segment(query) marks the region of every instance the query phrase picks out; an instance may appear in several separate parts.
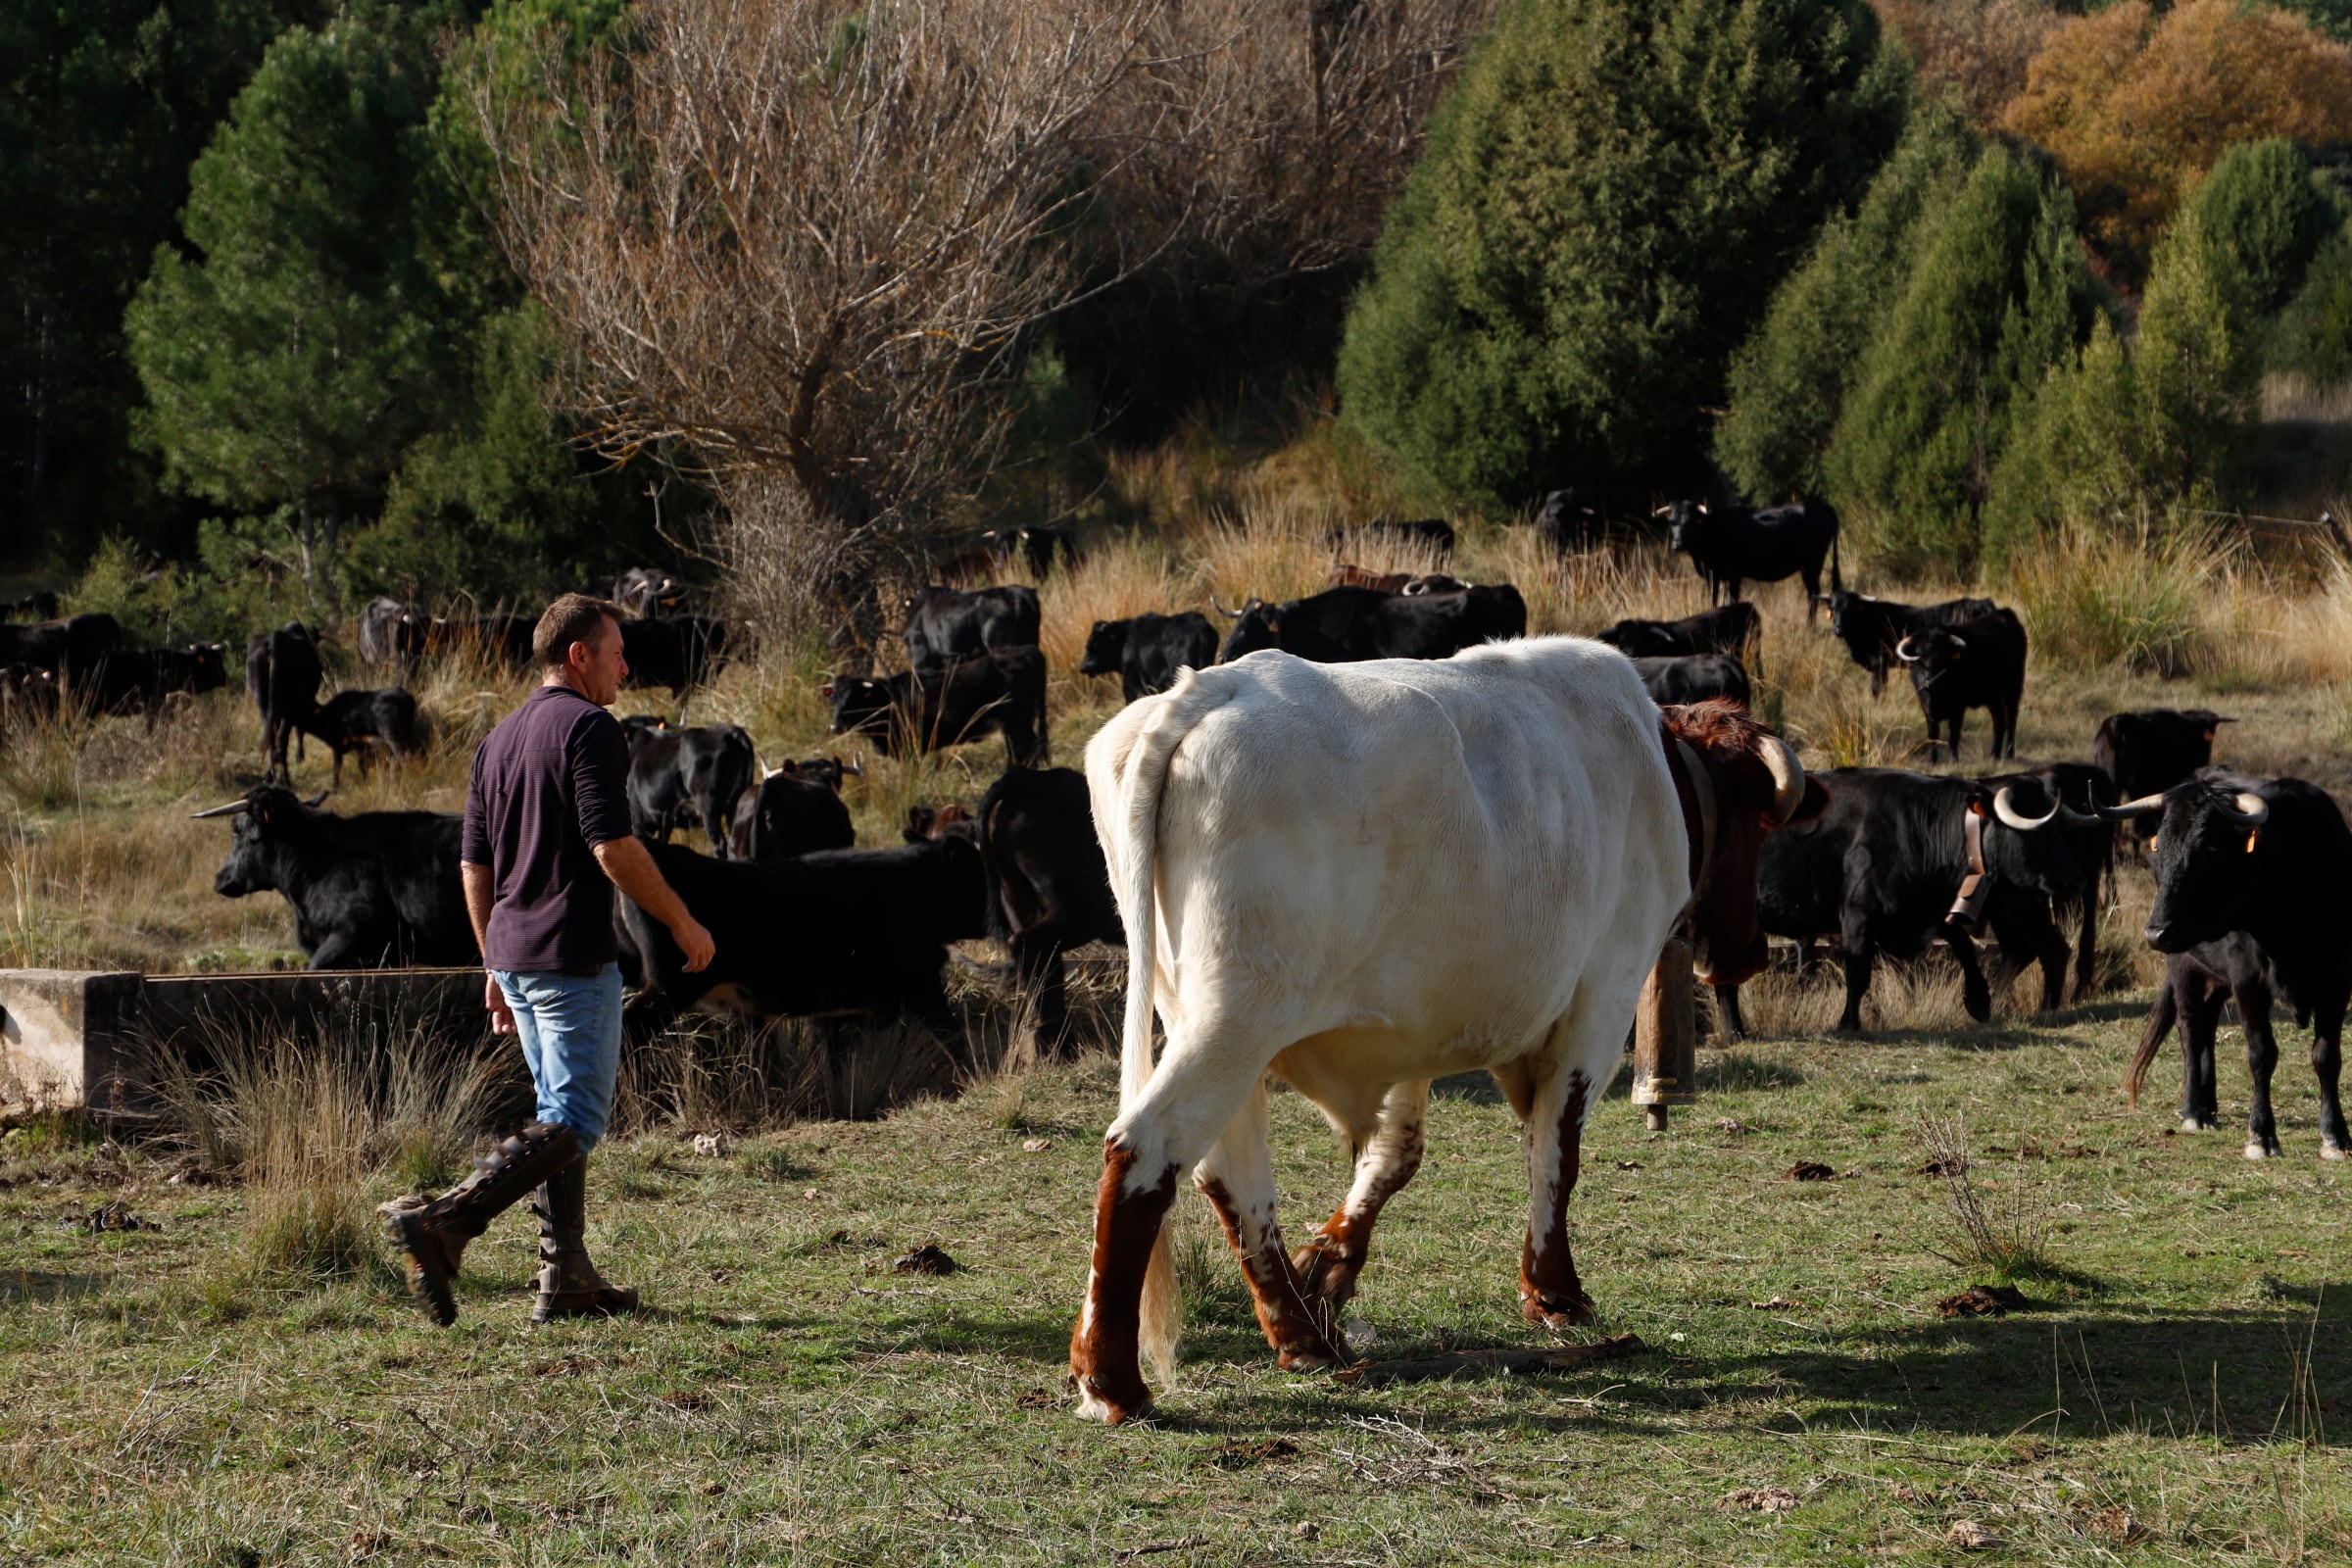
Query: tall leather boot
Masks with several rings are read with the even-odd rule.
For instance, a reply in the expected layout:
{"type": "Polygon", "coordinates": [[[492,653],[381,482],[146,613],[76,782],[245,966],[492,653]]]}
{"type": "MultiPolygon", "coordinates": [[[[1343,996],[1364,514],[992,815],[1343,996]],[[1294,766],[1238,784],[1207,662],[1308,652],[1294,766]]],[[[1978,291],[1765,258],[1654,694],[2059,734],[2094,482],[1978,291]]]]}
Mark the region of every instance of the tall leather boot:
{"type": "Polygon", "coordinates": [[[604,1317],[634,1310],[639,1302],[636,1290],[609,1285],[595,1267],[584,1245],[586,1156],[580,1156],[554,1174],[532,1195],[531,1205],[540,1222],[540,1261],[538,1294],[532,1316],[536,1324],[578,1317],[604,1317]]]}
{"type": "Polygon", "coordinates": [[[403,1254],[411,1293],[436,1323],[448,1327],[458,1316],[452,1287],[466,1245],[482,1234],[496,1216],[578,1157],[577,1138],[569,1126],[534,1121],[476,1160],[476,1170],[460,1186],[420,1206],[384,1209],[387,1230],[403,1254]]]}

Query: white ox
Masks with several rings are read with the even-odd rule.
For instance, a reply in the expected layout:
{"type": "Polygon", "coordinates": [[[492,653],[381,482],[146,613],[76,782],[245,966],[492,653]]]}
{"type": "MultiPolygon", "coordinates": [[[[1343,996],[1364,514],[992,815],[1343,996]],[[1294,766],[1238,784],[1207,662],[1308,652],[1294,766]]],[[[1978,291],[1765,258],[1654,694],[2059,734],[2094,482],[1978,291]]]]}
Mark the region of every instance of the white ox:
{"type": "Polygon", "coordinates": [[[1444,660],[1317,664],[1271,651],[1183,676],[1172,690],[1124,709],[1087,748],[1092,808],[1130,945],[1120,1114],[1107,1131],[1090,1278],[1070,1355],[1082,1413],[1118,1423],[1150,1410],[1141,1358],[1165,1379],[1173,1357],[1178,1303],[1161,1222],[1185,1168],[1221,1215],[1282,1366],[1303,1370],[1346,1360],[1338,1312],[1352,1291],[1379,1209],[1417,1169],[1429,1080],[1472,1068],[1491,1071],[1526,1127],[1531,1198],[1520,1280],[1527,1316],[1556,1326],[1592,1318],[1568,1247],[1565,1216],[1591,1102],[1616,1070],[1640,987],[1688,907],[1703,977],[1721,981],[1762,966],[1753,867],[1764,831],[1827,805],[1787,747],[1728,703],[1659,710],[1619,652],[1579,638],[1494,642],[1444,660]],[[1278,1231],[1263,1081],[1270,1069],[1318,1104],[1354,1151],[1355,1178],[1344,1204],[1293,1258],[1278,1231]],[[1155,1067],[1152,1024],[1155,1004],[1168,1042],[1155,1067]]]}

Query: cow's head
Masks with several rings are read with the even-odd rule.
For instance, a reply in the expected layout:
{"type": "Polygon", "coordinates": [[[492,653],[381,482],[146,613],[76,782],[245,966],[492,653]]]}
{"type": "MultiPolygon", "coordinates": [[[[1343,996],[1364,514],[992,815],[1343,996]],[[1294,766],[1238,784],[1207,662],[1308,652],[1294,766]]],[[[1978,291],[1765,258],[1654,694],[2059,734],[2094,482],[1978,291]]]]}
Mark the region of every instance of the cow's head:
{"type": "Polygon", "coordinates": [[[1858,633],[1869,634],[1869,629],[1857,624],[1856,612],[1862,607],[1877,603],[1870,596],[1839,589],[1817,597],[1817,601],[1828,608],[1833,635],[1843,641],[1850,641],[1849,628],[1858,633]]]}
{"type": "Polygon", "coordinates": [[[1212,599],[1212,604],[1221,613],[1233,618],[1235,622],[1219,654],[1219,662],[1230,662],[1251,652],[1280,647],[1281,607],[1253,596],[1247,600],[1241,612],[1227,611],[1212,599]]]}
{"type": "MultiPolygon", "coordinates": [[[[1698,978],[1710,984],[1738,984],[1762,971],[1768,956],[1757,898],[1758,860],[1766,833],[1819,816],[1830,801],[1824,786],[1807,776],[1790,748],[1735,703],[1716,699],[1660,710],[1667,730],[1696,753],[1706,776],[1690,782],[1710,797],[1700,803],[1701,818],[1713,817],[1712,845],[1693,893],[1689,918],[1698,978]]],[[[1676,756],[1673,770],[1682,772],[1688,760],[1676,756]]]]}
{"type": "Polygon", "coordinates": [[[787,760],[775,772],[819,784],[838,795],[842,792],[844,775],[862,775],[862,767],[854,760],[846,762],[828,756],[798,760],[787,760]]]}
{"type": "Polygon", "coordinates": [[[1661,622],[1636,619],[1622,619],[1595,635],[1595,640],[1616,648],[1629,658],[1670,657],[1684,652],[1683,647],[1661,622]]]}
{"type": "Polygon", "coordinates": [[[977,846],[979,827],[977,820],[960,805],[951,804],[940,807],[917,805],[908,807],[906,827],[903,830],[903,840],[909,844],[922,844],[947,840],[957,840],[977,846]]]}
{"type": "Polygon", "coordinates": [[[227,684],[228,647],[224,643],[189,644],[184,651],[188,659],[189,692],[200,693],[220,689],[227,684]]]}
{"type": "Polygon", "coordinates": [[[888,679],[842,674],[827,682],[821,691],[832,707],[831,734],[860,734],[886,743],[890,735],[894,691],[888,679]]]}
{"type": "Polygon", "coordinates": [[[1079,672],[1087,676],[1120,673],[1130,622],[1124,620],[1097,620],[1091,628],[1079,666],[1079,672]]]}
{"type": "Polygon", "coordinates": [[[2097,826],[2100,819],[2093,811],[2082,809],[2066,802],[2048,775],[2028,773],[1982,781],[1971,795],[1966,808],[1986,820],[1989,828],[1983,840],[1986,869],[2004,882],[2051,897],[2068,897],[2080,890],[2082,869],[2076,856],[2076,829],[2097,826]]]}
{"type": "Polygon", "coordinates": [[[1653,517],[1661,517],[1667,522],[1670,552],[1686,553],[1708,514],[1705,504],[1682,499],[1653,513],[1653,517]]]}
{"type": "Polygon", "coordinates": [[[1967,637],[1949,628],[1937,626],[1899,639],[1895,648],[1896,656],[1909,669],[1915,688],[1924,694],[1964,662],[1971,653],[1967,637]]]}
{"type": "Polygon", "coordinates": [[[2116,818],[2158,815],[2159,826],[2150,862],[2158,892],[2144,931],[2145,940],[2161,953],[2180,953],[2232,931],[2262,924],[2262,891],[2276,873],[2261,851],[2273,804],[2264,781],[2220,768],[2209,768],[2161,795],[2145,797],[2101,811],[2116,818]]]}
{"type": "Polygon", "coordinates": [[[281,786],[266,785],[254,789],[237,801],[191,814],[193,819],[234,817],[230,850],[216,877],[216,893],[236,899],[254,892],[276,890],[283,886],[278,851],[325,798],[325,791],[306,803],[281,786]]]}

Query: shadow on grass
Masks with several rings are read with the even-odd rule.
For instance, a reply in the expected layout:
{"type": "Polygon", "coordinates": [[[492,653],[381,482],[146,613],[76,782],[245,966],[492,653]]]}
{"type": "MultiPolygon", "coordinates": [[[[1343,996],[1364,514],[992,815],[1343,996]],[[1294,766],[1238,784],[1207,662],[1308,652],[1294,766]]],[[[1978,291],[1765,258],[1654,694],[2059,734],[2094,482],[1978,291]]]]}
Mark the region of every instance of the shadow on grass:
{"type": "Polygon", "coordinates": [[[107,1280],[99,1275],[20,1269],[0,1270],[0,1303],[14,1304],[20,1302],[44,1303],[95,1296],[104,1292],[107,1280]]]}

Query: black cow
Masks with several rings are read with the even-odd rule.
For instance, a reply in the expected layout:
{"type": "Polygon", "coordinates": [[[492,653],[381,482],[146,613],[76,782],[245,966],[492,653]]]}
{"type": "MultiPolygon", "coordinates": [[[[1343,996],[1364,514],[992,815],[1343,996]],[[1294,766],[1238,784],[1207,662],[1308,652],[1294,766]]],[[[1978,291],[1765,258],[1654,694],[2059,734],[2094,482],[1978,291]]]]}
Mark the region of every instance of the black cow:
{"type": "Polygon", "coordinates": [[[730,624],[715,617],[684,614],[622,620],[620,624],[628,672],[625,684],[632,686],[668,686],[674,698],[681,697],[688,688],[705,682],[728,654],[730,624]]]}
{"type": "Polygon", "coordinates": [[[1535,525],[1539,542],[1555,555],[1566,556],[1591,548],[1598,531],[1599,517],[1594,509],[1583,504],[1578,491],[1571,487],[1550,492],[1544,498],[1537,514],[1535,525]]]}
{"type": "Polygon", "coordinates": [[[1931,629],[1994,612],[1998,607],[1988,598],[1962,598],[1928,606],[1915,606],[1841,590],[1822,597],[1830,611],[1833,633],[1845,645],[1853,662],[1871,673],[1873,697],[1881,694],[1900,641],[1931,629]]]}
{"type": "Polygon", "coordinates": [[[1118,674],[1125,703],[1170,689],[1181,667],[1205,668],[1217,662],[1218,642],[1214,626],[1199,611],[1170,615],[1147,613],[1119,620],[1097,620],[1091,629],[1078,670],[1087,676],[1118,674]]]}
{"type": "MultiPolygon", "coordinates": [[[[2103,772],[2090,764],[2067,762],[2049,765],[2026,774],[1984,780],[1988,788],[2030,779],[2068,808],[2047,829],[2064,838],[2075,878],[2075,890],[2045,899],[2054,930],[2071,918],[2076,926],[2074,1001],[2086,1001],[2094,991],[2099,913],[2114,861],[2115,829],[2100,811],[2118,801],[2112,785],[2103,772]]],[[[2031,922],[2003,921],[2004,908],[2014,900],[2041,896],[2010,883],[1997,890],[1991,920],[2002,945],[2004,963],[2027,951],[2041,929],[2031,922]]],[[[2045,964],[2045,1011],[2056,1006],[2056,992],[2050,988],[2051,972],[2045,964]]]]}
{"type": "Polygon", "coordinates": [[[363,775],[370,768],[373,753],[379,749],[396,759],[419,755],[423,748],[423,735],[416,697],[404,688],[394,687],[377,690],[354,689],[339,691],[302,719],[301,729],[329,746],[334,762],[333,783],[338,788],[345,754],[358,752],[363,775]]]}
{"type": "Polygon", "coordinates": [[[2328,792],[2297,778],[2259,779],[2222,768],[2208,768],[2163,793],[2127,802],[2110,811],[2118,817],[2160,816],[2151,864],[2158,892],[2144,933],[2151,946],[2168,955],[2168,986],[2143,1038],[2141,1053],[2152,1054],[2166,1000],[2181,1015],[2192,1089],[2201,1072],[2204,1086],[2183,1104],[2184,1121],[2212,1119],[2210,1054],[2224,987],[2239,995],[2252,1081],[2246,1155],[2259,1159],[2280,1153],[2269,1090],[2278,1052],[2269,1024],[2269,996],[2287,999],[2314,1029],[2311,1058],[2320,1091],[2323,1157],[2352,1158],[2352,1141],[2339,1101],[2340,1034],[2348,996],[2352,996],[2352,915],[2342,892],[2352,880],[2352,829],[2328,792]],[[2259,949],[2260,963],[2229,940],[2241,935],[2259,949]],[[2174,968],[2176,956],[2195,959],[2174,968]]]}
{"type": "Polygon", "coordinates": [[[838,675],[822,689],[833,706],[832,734],[863,734],[885,756],[935,750],[1002,732],[1010,765],[1033,766],[1047,760],[1050,746],[1045,659],[1035,647],[1021,647],[967,659],[945,667],[919,668],[883,677],[838,675]]]}
{"type": "Polygon", "coordinates": [[[713,939],[716,954],[706,970],[690,974],[667,929],[625,896],[614,902],[623,975],[641,988],[625,1013],[632,1030],[643,1032],[695,1005],[766,1017],[853,1010],[912,1013],[949,1034],[956,1028],[941,980],[948,943],[985,934],[986,884],[979,851],[971,844],[951,840],[884,849],[828,851],[770,862],[721,861],[667,843],[647,846],[665,881],[713,939]]]}
{"type": "Polygon", "coordinates": [[[1035,998],[1035,1024],[1038,1040],[1050,1048],[1067,1028],[1064,953],[1094,940],[1124,946],[1124,932],[1094,825],[1086,776],[1078,770],[1011,768],[992,785],[977,809],[979,841],[988,876],[988,922],[990,934],[1006,944],[1017,987],[1035,998]]]}
{"type": "Polygon", "coordinates": [[[1022,585],[962,590],[937,585],[924,588],[906,602],[903,634],[911,669],[932,671],[991,653],[1039,645],[1042,612],[1036,589],[1022,585]]]}
{"type": "Polygon", "coordinates": [[[1657,658],[1642,658],[1631,661],[1653,701],[1661,706],[1688,704],[1714,698],[1723,698],[1748,708],[1752,702],[1748,673],[1738,658],[1727,653],[1657,658]]]}
{"type": "Polygon", "coordinates": [[[2014,612],[2004,609],[1943,626],[1933,627],[1897,642],[1896,656],[1907,665],[1927,727],[1931,757],[1941,743],[1938,728],[1949,727],[1949,757],[1958,760],[1965,712],[1972,708],[1987,709],[1992,730],[1989,755],[1996,759],[2014,756],[2016,729],[2028,661],[2028,635],[2014,612]]]}
{"type": "Polygon", "coordinates": [[[406,675],[425,647],[427,621],[416,610],[385,596],[372,599],[359,613],[358,644],[362,663],[374,668],[393,668],[406,675]]]}
{"type": "Polygon", "coordinates": [[[1631,658],[1666,658],[1719,653],[1747,661],[1761,634],[1761,614],[1752,604],[1739,603],[1673,620],[1621,619],[1595,635],[1595,640],[1614,646],[1631,658]]]}
{"type": "Polygon", "coordinates": [[[1429,551],[1442,560],[1450,558],[1456,545],[1456,533],[1450,523],[1442,518],[1412,519],[1376,519],[1357,527],[1328,529],[1323,536],[1326,546],[1345,558],[1365,553],[1357,547],[1367,545],[1429,551]]]}
{"type": "Polygon", "coordinates": [[[529,671],[536,662],[532,645],[537,617],[511,612],[469,617],[434,617],[421,628],[420,647],[439,653],[462,653],[487,663],[499,664],[515,671],[529,671]]]}
{"type": "Polygon", "coordinates": [[[645,618],[664,610],[673,610],[683,599],[683,586],[669,573],[651,567],[639,566],[617,575],[592,581],[584,591],[589,596],[615,604],[630,617],[645,618]]]}
{"type": "Polygon", "coordinates": [[[21,616],[35,622],[57,619],[60,606],[57,594],[51,590],[41,589],[34,591],[22,600],[0,604],[0,621],[21,616]]]}
{"type": "Polygon", "coordinates": [[[101,612],[88,612],[25,626],[0,624],[0,664],[23,663],[56,673],[68,688],[95,675],[107,655],[122,646],[122,630],[114,615],[101,612]]]}
{"type": "Polygon", "coordinates": [[[1240,612],[1224,612],[1236,620],[1219,655],[1226,663],[1257,650],[1274,648],[1313,662],[1337,662],[1388,658],[1442,659],[1490,640],[1525,636],[1527,606],[1515,586],[1500,584],[1474,587],[1462,592],[1408,597],[1366,588],[1343,587],[1273,605],[1251,597],[1240,612]]]}
{"type": "Polygon", "coordinates": [[[774,861],[814,852],[854,847],[856,836],[849,809],[839,796],[838,763],[832,783],[821,775],[803,772],[799,764],[788,761],[783,767],[770,771],[737,801],[733,815],[728,856],[737,860],[774,861]]]}
{"type": "Polygon", "coordinates": [[[622,716],[618,720],[624,735],[624,740],[632,754],[645,739],[668,730],[670,722],[662,715],[639,713],[622,716]]]}
{"type": "MultiPolygon", "coordinates": [[[[248,640],[245,672],[247,690],[262,718],[267,780],[282,782],[291,779],[287,752],[289,741],[306,732],[318,705],[318,692],[325,676],[315,634],[297,620],[276,630],[257,633],[248,640]]],[[[336,752],[338,782],[341,751],[336,752]]]]}
{"type": "Polygon", "coordinates": [[[1031,575],[1042,578],[1050,572],[1057,558],[1064,565],[1076,564],[1076,549],[1073,531],[1065,525],[1026,525],[987,530],[981,536],[983,544],[1003,565],[1010,566],[1018,560],[1026,564],[1031,575]]]}
{"type": "Polygon", "coordinates": [[[461,819],[457,814],[420,811],[365,812],[345,817],[301,801],[280,785],[264,785],[234,803],[193,814],[198,818],[236,816],[230,851],[216,878],[216,892],[232,899],[271,889],[282,893],[295,913],[297,941],[315,970],[417,965],[474,966],[481,962],[460,882],[461,819]]]}
{"type": "Polygon", "coordinates": [[[755,750],[748,732],[736,724],[660,730],[643,737],[632,749],[627,779],[627,794],[634,832],[665,841],[675,828],[700,823],[710,836],[714,853],[725,854],[731,814],[737,802],[759,778],[755,750]]]}
{"type": "MultiPolygon", "coordinates": [[[[2049,922],[2049,901],[2074,895],[2082,885],[2064,834],[2049,830],[2064,819],[2064,805],[2030,778],[1997,784],[1883,768],[1835,768],[1817,775],[1831,798],[1824,815],[1766,836],[1758,867],[1759,908],[1764,929],[1804,946],[1831,935],[1844,963],[1846,998],[1838,1028],[1860,1030],[1860,1009],[1879,954],[1915,957],[1937,936],[1945,939],[1962,971],[1966,1010],[1980,1022],[1990,1016],[1990,990],[1980,968],[1971,924],[1951,919],[1962,880],[1970,874],[1964,818],[1979,817],[1984,867],[1991,882],[1985,910],[2003,947],[2044,961],[2044,1006],[2054,1006],[2063,982],[2065,946],[2049,922]]],[[[1737,987],[1718,987],[1723,1015],[1732,1033],[1741,1032],[1737,987]]]]}
{"type": "MultiPolygon", "coordinates": [[[[2100,722],[2092,742],[2092,760],[2113,783],[2119,800],[2160,795],[2211,763],[2213,744],[2220,725],[2236,720],[2206,710],[2153,710],[2111,714],[2100,722]]],[[[2133,829],[2142,840],[2155,829],[2153,812],[2133,819],[2133,829]]]]}
{"type": "Polygon", "coordinates": [[[226,644],[190,644],[181,648],[138,650],[114,649],[101,659],[94,678],[97,710],[111,714],[142,713],[150,730],[167,698],[176,694],[196,695],[223,687],[228,683],[226,644]]]}
{"type": "Polygon", "coordinates": [[[55,671],[22,663],[0,666],[0,729],[24,722],[54,719],[60,708],[60,688],[55,671]]]}
{"type": "Polygon", "coordinates": [[[1827,501],[1809,498],[1792,505],[1764,509],[1734,507],[1717,515],[1703,503],[1682,500],[1659,512],[1668,518],[1670,550],[1690,555],[1695,570],[1709,586],[1710,603],[1739,600],[1745,580],[1777,581],[1795,573],[1802,579],[1807,596],[1807,619],[1811,621],[1819,596],[1822,565],[1827,559],[1833,592],[1842,588],[1838,550],[1839,518],[1827,501]]]}

